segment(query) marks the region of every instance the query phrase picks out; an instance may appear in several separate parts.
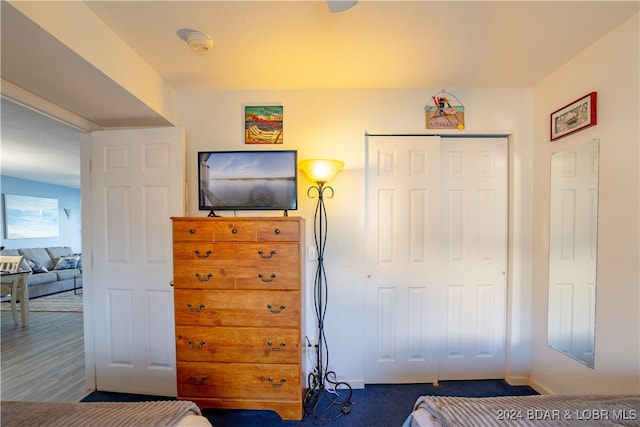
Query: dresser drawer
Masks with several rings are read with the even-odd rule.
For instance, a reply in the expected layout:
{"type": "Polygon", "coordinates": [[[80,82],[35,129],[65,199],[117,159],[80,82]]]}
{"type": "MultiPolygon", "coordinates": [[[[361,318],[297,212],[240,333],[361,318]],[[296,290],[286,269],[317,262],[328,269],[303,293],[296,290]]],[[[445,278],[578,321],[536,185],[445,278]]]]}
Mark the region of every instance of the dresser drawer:
{"type": "Polygon", "coordinates": [[[242,266],[238,266],[236,270],[236,288],[245,290],[254,289],[294,290],[299,289],[300,284],[299,269],[297,266],[279,266],[269,265],[256,267],[242,266]]]}
{"type": "Polygon", "coordinates": [[[175,289],[234,289],[236,285],[235,268],[233,265],[208,265],[203,263],[200,265],[190,265],[184,266],[174,265],[174,273],[173,281],[175,289]]]}
{"type": "Polygon", "coordinates": [[[301,394],[300,367],[295,364],[260,364],[177,362],[177,379],[178,393],[181,398],[214,396],[218,398],[284,399],[299,399],[301,394]]]}
{"type": "Polygon", "coordinates": [[[176,288],[174,292],[175,320],[177,325],[225,326],[294,327],[299,327],[301,317],[301,302],[300,291],[266,291],[258,290],[252,291],[228,290],[188,290],[176,288]]]}
{"type": "Polygon", "coordinates": [[[177,242],[173,244],[174,264],[183,265],[194,262],[199,263],[206,263],[210,265],[217,264],[229,264],[233,263],[235,255],[234,247],[233,243],[194,242],[193,242],[177,242]]]}
{"type": "Polygon", "coordinates": [[[176,326],[176,337],[177,359],[183,361],[258,363],[298,363],[301,357],[300,338],[300,329],[237,327],[213,327],[205,328],[197,326],[176,326]]]}
{"type": "Polygon", "coordinates": [[[204,219],[181,220],[173,219],[173,237],[174,241],[206,241],[210,242],[213,241],[213,236],[214,224],[212,221],[204,219]]]}
{"type": "Polygon", "coordinates": [[[299,234],[299,223],[296,221],[265,221],[257,223],[257,241],[298,241],[300,237],[299,234]]]}
{"type": "Polygon", "coordinates": [[[299,245],[296,243],[270,243],[237,243],[235,251],[237,264],[242,265],[283,265],[283,264],[299,266],[299,245]]]}
{"type": "Polygon", "coordinates": [[[215,241],[255,241],[256,237],[256,223],[251,221],[217,220],[214,224],[214,236],[215,241]]]}

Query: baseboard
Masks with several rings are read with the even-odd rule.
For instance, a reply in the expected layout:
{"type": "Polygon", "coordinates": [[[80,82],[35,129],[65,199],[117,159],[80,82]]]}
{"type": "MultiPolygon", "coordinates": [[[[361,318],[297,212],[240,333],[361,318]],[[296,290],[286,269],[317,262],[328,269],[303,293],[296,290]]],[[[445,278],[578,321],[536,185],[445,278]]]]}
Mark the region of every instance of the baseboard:
{"type": "Polygon", "coordinates": [[[337,380],[343,382],[347,383],[352,389],[363,389],[365,388],[365,384],[363,379],[354,379],[344,378],[338,377],[337,380]]]}
{"type": "Polygon", "coordinates": [[[530,386],[530,377],[528,376],[510,376],[504,379],[510,386],[530,386]]]}
{"type": "MultiPolygon", "coordinates": [[[[555,394],[549,389],[543,385],[534,381],[528,376],[514,376],[504,379],[510,386],[529,386],[541,394],[555,394]]],[[[337,377],[338,381],[344,382],[348,384],[353,389],[365,389],[365,383],[363,379],[359,379],[345,378],[337,377]]]]}
{"type": "Polygon", "coordinates": [[[555,395],[556,393],[542,383],[539,382],[533,378],[529,378],[529,386],[531,387],[539,393],[545,395],[555,395]]]}
{"type": "MultiPolygon", "coordinates": [[[[365,384],[364,379],[353,379],[341,377],[337,377],[336,379],[337,381],[346,383],[353,389],[363,389],[365,388],[365,384]]],[[[330,390],[334,389],[333,385],[329,382],[325,382],[325,387],[330,390]]]]}

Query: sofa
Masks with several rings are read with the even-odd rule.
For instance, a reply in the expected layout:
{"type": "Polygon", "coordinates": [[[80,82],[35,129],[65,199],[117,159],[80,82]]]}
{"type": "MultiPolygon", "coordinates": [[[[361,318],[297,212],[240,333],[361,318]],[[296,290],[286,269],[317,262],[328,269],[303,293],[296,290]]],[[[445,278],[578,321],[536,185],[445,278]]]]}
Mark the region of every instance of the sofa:
{"type": "Polygon", "coordinates": [[[7,249],[2,250],[1,254],[11,256],[20,255],[24,256],[20,270],[26,270],[30,272],[27,281],[30,299],[74,289],[74,276],[76,281],[76,286],[81,286],[81,278],[77,277],[82,274],[82,259],[81,254],[73,253],[72,247],[47,247],[43,248],[7,249]]]}

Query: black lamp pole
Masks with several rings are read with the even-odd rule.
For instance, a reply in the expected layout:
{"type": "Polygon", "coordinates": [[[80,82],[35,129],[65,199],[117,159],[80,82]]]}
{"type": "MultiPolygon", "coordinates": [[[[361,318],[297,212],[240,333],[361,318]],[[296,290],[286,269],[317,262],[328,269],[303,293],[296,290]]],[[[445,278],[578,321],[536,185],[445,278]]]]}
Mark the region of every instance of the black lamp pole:
{"type": "Polygon", "coordinates": [[[311,193],[315,189],[318,195],[318,200],[316,206],[314,217],[314,236],[317,258],[317,265],[314,284],[314,299],[316,311],[316,316],[318,324],[318,338],[316,355],[317,357],[317,372],[320,384],[324,385],[323,361],[324,357],[324,350],[326,347],[326,340],[324,334],[324,319],[326,315],[327,299],[327,283],[326,272],[324,266],[324,252],[326,244],[328,224],[327,219],[326,209],[324,201],[324,192],[329,190],[328,197],[332,198],[334,194],[333,188],[322,183],[318,183],[318,185],[310,187],[307,193],[309,197],[313,197],[311,193]]]}
{"type": "Polygon", "coordinates": [[[332,198],[334,194],[334,189],[323,182],[319,182],[314,186],[310,187],[307,192],[308,197],[313,198],[313,192],[317,193],[318,200],[316,205],[314,217],[314,238],[317,257],[317,265],[314,283],[314,302],[316,314],[318,331],[318,339],[316,349],[316,363],[315,370],[309,375],[309,389],[305,398],[305,413],[314,416],[314,424],[325,424],[341,416],[350,412],[352,390],[349,384],[337,381],[335,372],[328,370],[328,355],[326,338],[324,332],[324,320],[326,315],[328,290],[326,272],[324,266],[324,253],[326,244],[328,224],[324,199],[326,191],[327,198],[332,198]],[[335,387],[331,391],[326,389],[327,382],[335,387]]]}

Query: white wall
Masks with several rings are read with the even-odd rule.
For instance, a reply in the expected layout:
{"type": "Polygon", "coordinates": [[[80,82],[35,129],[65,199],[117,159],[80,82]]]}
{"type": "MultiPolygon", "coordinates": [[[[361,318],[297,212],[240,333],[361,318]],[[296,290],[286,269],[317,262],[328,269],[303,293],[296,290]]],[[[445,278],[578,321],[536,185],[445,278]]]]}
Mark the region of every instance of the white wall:
{"type": "MultiPolygon", "coordinates": [[[[325,327],[330,353],[330,366],[340,376],[357,384],[364,379],[364,276],[364,195],[365,131],[425,131],[424,104],[442,88],[363,90],[357,89],[182,92],[178,94],[178,125],[187,129],[187,186],[189,215],[199,216],[207,214],[197,210],[197,183],[196,152],[201,150],[248,149],[297,149],[299,160],[312,157],[334,157],[346,162],[345,168],[334,181],[335,197],[326,201],[329,221],[329,232],[325,260],[329,286],[329,302],[325,327]],[[284,144],[276,146],[245,145],[243,141],[244,105],[283,104],[284,116],[284,144]]],[[[530,284],[530,175],[532,102],[530,89],[448,89],[465,104],[466,132],[496,130],[513,132],[510,154],[512,167],[510,189],[514,215],[510,220],[513,249],[510,290],[511,307],[509,365],[506,375],[522,380],[528,377],[530,284]]],[[[302,174],[299,181],[299,210],[290,214],[307,218],[307,239],[311,240],[314,202],[306,197],[306,190],[310,184],[302,174]]],[[[307,266],[307,295],[311,298],[314,265],[311,261],[307,266]]],[[[310,308],[307,312],[307,332],[313,338],[315,319],[310,308]]]]}
{"type": "Polygon", "coordinates": [[[531,375],[534,386],[543,391],[555,393],[640,393],[640,347],[639,202],[639,119],[640,115],[639,58],[639,14],[636,15],[549,76],[534,88],[534,158],[533,263],[533,297],[531,375]],[[596,315],[595,369],[591,369],[546,346],[549,206],[549,173],[551,153],[594,139],[600,139],[600,162],[596,315]],[[592,91],[598,92],[598,125],[549,143],[549,113],[592,91]]]}

